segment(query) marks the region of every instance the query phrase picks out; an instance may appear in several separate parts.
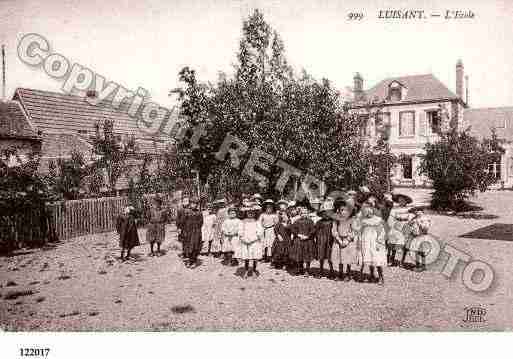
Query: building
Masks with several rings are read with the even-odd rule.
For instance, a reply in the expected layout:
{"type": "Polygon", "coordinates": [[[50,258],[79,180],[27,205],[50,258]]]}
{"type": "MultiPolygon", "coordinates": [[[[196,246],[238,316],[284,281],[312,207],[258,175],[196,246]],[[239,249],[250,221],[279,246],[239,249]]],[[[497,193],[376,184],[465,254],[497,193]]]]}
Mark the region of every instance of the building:
{"type": "Polygon", "coordinates": [[[15,101],[8,101],[4,102],[0,101],[0,155],[5,162],[9,165],[15,166],[19,161],[23,161],[30,155],[41,151],[42,138],[38,134],[37,130],[29,122],[25,113],[19,103],[15,101]]]}
{"type": "MultiPolygon", "coordinates": [[[[458,60],[455,69],[456,74],[455,93],[432,74],[395,77],[383,80],[368,90],[364,90],[363,78],[358,72],[354,77],[354,81],[351,100],[348,104],[351,112],[359,114],[363,120],[362,131],[370,144],[374,141],[381,125],[386,123],[390,125],[389,150],[400,158],[399,164],[392,169],[392,182],[397,186],[430,186],[430,181],[419,173],[420,156],[426,143],[437,141],[440,132],[454,126],[461,129],[471,126],[471,133],[479,138],[490,137],[492,128],[497,128],[499,137],[507,143],[513,143],[513,130],[507,126],[513,126],[513,108],[479,109],[471,109],[468,105],[468,90],[463,87],[465,78],[463,63],[458,60]]],[[[490,168],[507,184],[513,185],[513,151],[509,147],[500,164],[491,164],[490,168]]]]}
{"type": "MultiPolygon", "coordinates": [[[[70,159],[72,151],[81,152],[86,160],[90,159],[93,154],[93,139],[96,133],[96,125],[110,119],[113,123],[113,131],[116,137],[122,145],[130,142],[131,138],[135,139],[136,151],[130,161],[130,167],[127,174],[119,179],[117,187],[120,191],[128,189],[128,178],[136,178],[143,156],[147,155],[157,157],[166,148],[166,143],[161,139],[151,137],[141,132],[137,126],[137,121],[128,115],[126,109],[117,109],[106,106],[89,104],[83,97],[47,91],[23,88],[19,88],[15,91],[12,102],[25,114],[27,121],[33,129],[40,134],[41,142],[41,159],[39,171],[47,174],[50,162],[60,159],[70,159]]],[[[87,96],[95,96],[94,92],[88,92],[87,96]]]]}
{"type": "Polygon", "coordinates": [[[513,107],[499,107],[495,108],[489,108],[467,109],[464,115],[464,126],[469,127],[473,136],[481,139],[485,137],[489,137],[493,128],[499,140],[500,140],[505,153],[501,155],[499,161],[489,164],[489,169],[494,175],[498,181],[496,186],[500,188],[513,188],[513,107]]]}

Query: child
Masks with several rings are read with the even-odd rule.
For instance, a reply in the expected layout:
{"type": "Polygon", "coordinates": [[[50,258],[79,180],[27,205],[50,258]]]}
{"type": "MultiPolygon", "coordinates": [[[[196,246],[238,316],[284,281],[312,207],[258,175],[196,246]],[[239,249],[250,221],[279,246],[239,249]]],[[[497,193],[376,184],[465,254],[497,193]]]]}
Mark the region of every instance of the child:
{"type": "Polygon", "coordinates": [[[291,224],[295,222],[296,220],[300,218],[298,211],[297,205],[295,201],[290,201],[288,205],[287,212],[288,210],[288,216],[291,224]]]}
{"type": "Polygon", "coordinates": [[[202,253],[205,253],[208,257],[211,253],[212,245],[216,216],[213,205],[209,203],[207,206],[207,210],[203,214],[202,238],[203,244],[202,253]]]}
{"type": "Polygon", "coordinates": [[[245,262],[244,273],[243,277],[245,278],[254,274],[258,275],[257,266],[257,261],[262,258],[262,242],[264,234],[264,230],[259,221],[257,221],[257,217],[261,209],[261,207],[256,204],[252,204],[251,206],[242,207],[241,211],[243,214],[243,219],[240,223],[239,234],[239,244],[236,248],[235,257],[245,262]],[[249,267],[250,261],[253,261],[252,272],[249,267]]]}
{"type": "Polygon", "coordinates": [[[264,230],[263,249],[263,258],[264,262],[269,262],[272,255],[272,247],[275,240],[275,233],[274,228],[278,222],[278,216],[274,212],[274,202],[271,198],[264,201],[264,210],[265,212],[260,215],[259,220],[264,230]]]}
{"type": "Polygon", "coordinates": [[[288,250],[290,243],[290,233],[287,227],[289,222],[288,217],[285,211],[279,211],[278,216],[278,222],[274,228],[275,236],[275,240],[273,244],[272,253],[272,263],[275,268],[280,269],[286,265],[288,261],[288,250]]]}
{"type": "Polygon", "coordinates": [[[396,266],[397,264],[396,259],[395,259],[397,251],[403,251],[404,255],[404,249],[406,241],[405,236],[403,232],[404,227],[408,221],[410,216],[406,208],[404,208],[405,204],[404,202],[400,202],[398,208],[393,207],[388,218],[387,250],[387,263],[391,266],[396,266]]]}
{"type": "Polygon", "coordinates": [[[150,256],[159,255],[161,254],[161,245],[165,238],[165,224],[167,220],[167,211],[162,208],[162,199],[156,196],[153,201],[154,205],[149,212],[149,223],[147,228],[146,237],[147,242],[150,244],[150,256]],[[157,245],[157,253],[154,252],[154,248],[155,242],[157,245]]]}
{"type": "Polygon", "coordinates": [[[290,250],[289,256],[295,263],[297,267],[296,274],[304,274],[309,277],[310,273],[310,262],[315,259],[316,253],[315,243],[312,235],[314,231],[314,223],[309,217],[307,206],[303,205],[299,206],[300,216],[296,221],[289,226],[292,238],[292,244],[290,250]],[[305,273],[304,264],[306,264],[306,271],[305,273]]]}
{"type": "Polygon", "coordinates": [[[405,239],[404,244],[402,248],[403,251],[401,261],[401,267],[405,268],[406,266],[405,260],[407,255],[410,251],[410,245],[414,238],[420,234],[420,229],[419,231],[418,224],[419,224],[418,219],[423,215],[423,211],[414,208],[409,211],[413,212],[413,216],[409,216],[408,221],[403,225],[402,230],[405,239]]]}
{"type": "Polygon", "coordinates": [[[223,233],[222,251],[224,255],[224,259],[223,261],[225,264],[238,265],[237,260],[233,256],[235,249],[238,244],[239,240],[239,235],[240,219],[237,218],[237,212],[235,207],[229,207],[227,211],[228,217],[222,224],[222,235],[223,233]]]}
{"type": "Polygon", "coordinates": [[[190,200],[189,209],[185,210],[183,217],[183,248],[185,257],[188,261],[187,266],[192,267],[196,265],[198,256],[201,250],[202,244],[202,236],[203,216],[198,207],[199,201],[196,197],[190,200]]]}
{"type": "Polygon", "coordinates": [[[309,216],[315,224],[322,218],[318,215],[318,213],[320,209],[320,205],[321,203],[319,199],[315,198],[316,199],[312,199],[310,203],[311,207],[309,212],[309,216]]]}
{"type": "Polygon", "coordinates": [[[386,264],[385,229],[383,219],[376,215],[376,202],[374,197],[371,197],[363,203],[361,211],[361,217],[360,222],[357,227],[359,237],[361,262],[360,277],[363,278],[363,270],[365,265],[369,266],[371,281],[377,281],[380,285],[384,284],[383,268],[386,264]],[[377,266],[378,278],[375,278],[374,269],[377,266]]]}
{"type": "Polygon", "coordinates": [[[327,258],[330,269],[329,277],[333,279],[334,275],[333,264],[331,260],[331,255],[333,243],[333,237],[332,233],[333,225],[333,220],[331,214],[333,210],[332,202],[324,202],[320,209],[320,214],[321,218],[315,225],[315,229],[314,234],[317,252],[317,258],[320,263],[320,270],[319,277],[324,277],[324,263],[327,258]]]}
{"type": "Polygon", "coordinates": [[[222,245],[223,239],[222,228],[222,224],[227,217],[226,203],[226,199],[218,199],[214,203],[216,210],[216,218],[214,222],[214,226],[212,243],[211,250],[216,258],[220,256],[222,252],[222,245]]]}
{"type": "Polygon", "coordinates": [[[337,211],[333,225],[333,231],[334,243],[332,249],[332,254],[331,259],[333,263],[338,264],[339,275],[338,276],[338,280],[350,281],[352,277],[351,272],[351,265],[356,263],[357,255],[356,249],[355,234],[353,227],[355,211],[354,199],[349,198],[341,203],[337,211]],[[346,270],[344,274],[344,263],[346,266],[346,270]]]}
{"type": "Polygon", "coordinates": [[[409,250],[412,252],[415,252],[415,271],[424,271],[426,267],[425,258],[428,251],[430,247],[429,243],[435,240],[433,236],[428,233],[431,226],[431,220],[419,210],[420,214],[416,217],[416,223],[414,235],[414,240],[410,242],[410,246],[409,250]]]}
{"type": "Polygon", "coordinates": [[[136,219],[134,214],[136,210],[130,206],[125,208],[124,213],[117,218],[116,225],[117,233],[120,235],[119,242],[121,250],[121,260],[124,261],[130,257],[130,253],[133,247],[140,245],[140,243],[138,235],[136,219]],[[126,257],[123,255],[126,249],[126,257]]]}

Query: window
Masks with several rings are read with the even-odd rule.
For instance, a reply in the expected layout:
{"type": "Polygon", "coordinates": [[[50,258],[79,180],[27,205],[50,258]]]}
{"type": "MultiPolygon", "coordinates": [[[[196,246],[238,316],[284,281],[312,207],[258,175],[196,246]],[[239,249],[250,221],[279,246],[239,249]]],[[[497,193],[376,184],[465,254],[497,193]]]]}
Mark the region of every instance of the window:
{"type": "Polygon", "coordinates": [[[361,131],[361,135],[364,136],[370,136],[369,117],[369,115],[360,115],[361,131]]]}
{"type": "Polygon", "coordinates": [[[404,137],[411,137],[415,135],[415,119],[414,112],[412,111],[408,111],[404,112],[400,112],[399,115],[399,136],[404,137]]]}
{"type": "Polygon", "coordinates": [[[410,156],[404,156],[401,161],[401,163],[403,171],[403,178],[406,179],[411,179],[413,178],[413,174],[412,157],[410,156]]]}
{"type": "Polygon", "coordinates": [[[389,125],[390,123],[390,113],[388,112],[381,112],[376,116],[375,121],[375,133],[377,134],[384,130],[384,125],[389,125]]]}
{"type": "Polygon", "coordinates": [[[401,101],[401,88],[399,87],[391,87],[389,91],[389,95],[390,101],[401,101]]]}
{"type": "Polygon", "coordinates": [[[441,118],[440,113],[437,109],[432,111],[428,111],[426,112],[430,134],[440,134],[441,132],[441,118]]]}

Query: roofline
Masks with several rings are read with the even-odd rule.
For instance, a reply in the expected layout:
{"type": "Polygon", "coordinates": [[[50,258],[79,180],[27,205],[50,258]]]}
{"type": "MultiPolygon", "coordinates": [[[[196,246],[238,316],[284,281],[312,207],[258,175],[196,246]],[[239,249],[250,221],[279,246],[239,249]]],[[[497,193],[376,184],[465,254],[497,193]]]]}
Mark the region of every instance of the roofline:
{"type": "MultiPolygon", "coordinates": [[[[431,103],[445,101],[453,102],[456,101],[462,104],[466,109],[468,106],[462,99],[457,97],[458,98],[442,98],[422,100],[415,100],[395,102],[389,102],[370,104],[370,107],[380,107],[399,106],[411,104],[416,104],[431,103]]],[[[355,105],[350,104],[348,109],[357,109],[369,107],[369,104],[355,105]]]]}
{"type": "Polygon", "coordinates": [[[22,97],[18,95],[18,90],[21,88],[17,88],[14,93],[12,100],[13,102],[17,102],[22,110],[24,114],[27,121],[33,130],[37,133],[39,131],[36,126],[35,126],[29,113],[26,109],[23,103],[22,98],[22,97]],[[17,98],[17,100],[14,99],[17,98]]]}

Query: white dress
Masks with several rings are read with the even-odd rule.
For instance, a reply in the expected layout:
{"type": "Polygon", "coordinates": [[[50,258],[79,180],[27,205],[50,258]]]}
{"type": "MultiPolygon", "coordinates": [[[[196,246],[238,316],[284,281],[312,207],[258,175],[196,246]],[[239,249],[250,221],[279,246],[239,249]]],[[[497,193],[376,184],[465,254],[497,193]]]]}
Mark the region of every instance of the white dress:
{"type": "Polygon", "coordinates": [[[216,216],[215,214],[210,214],[206,211],[203,218],[202,235],[203,246],[202,251],[203,253],[208,251],[208,243],[213,240],[214,226],[214,224],[216,216]]]}
{"type": "Polygon", "coordinates": [[[409,214],[407,209],[403,208],[398,208],[396,209],[392,209],[388,220],[388,224],[389,230],[387,236],[387,240],[389,245],[405,246],[406,240],[403,230],[409,219],[409,214]]]}
{"type": "Polygon", "coordinates": [[[237,218],[232,219],[228,218],[222,223],[222,229],[223,239],[221,249],[223,253],[230,252],[235,252],[235,248],[239,245],[239,231],[241,220],[237,218]]]}
{"type": "Polygon", "coordinates": [[[234,257],[239,259],[246,260],[250,259],[257,260],[262,258],[263,251],[262,242],[264,231],[260,222],[253,219],[245,219],[240,222],[239,233],[239,245],[235,249],[235,253],[234,257]]]}
{"type": "Polygon", "coordinates": [[[264,235],[262,244],[263,248],[268,248],[268,255],[270,256],[272,255],[271,250],[276,237],[275,234],[274,228],[278,223],[279,220],[277,215],[273,213],[273,214],[264,213],[260,215],[259,220],[262,226],[264,231],[264,235]]]}
{"type": "Polygon", "coordinates": [[[362,218],[360,222],[359,236],[359,240],[358,242],[361,261],[360,263],[365,265],[384,266],[387,264],[387,254],[385,240],[386,235],[383,221],[379,216],[374,216],[370,218],[362,218]]]}

